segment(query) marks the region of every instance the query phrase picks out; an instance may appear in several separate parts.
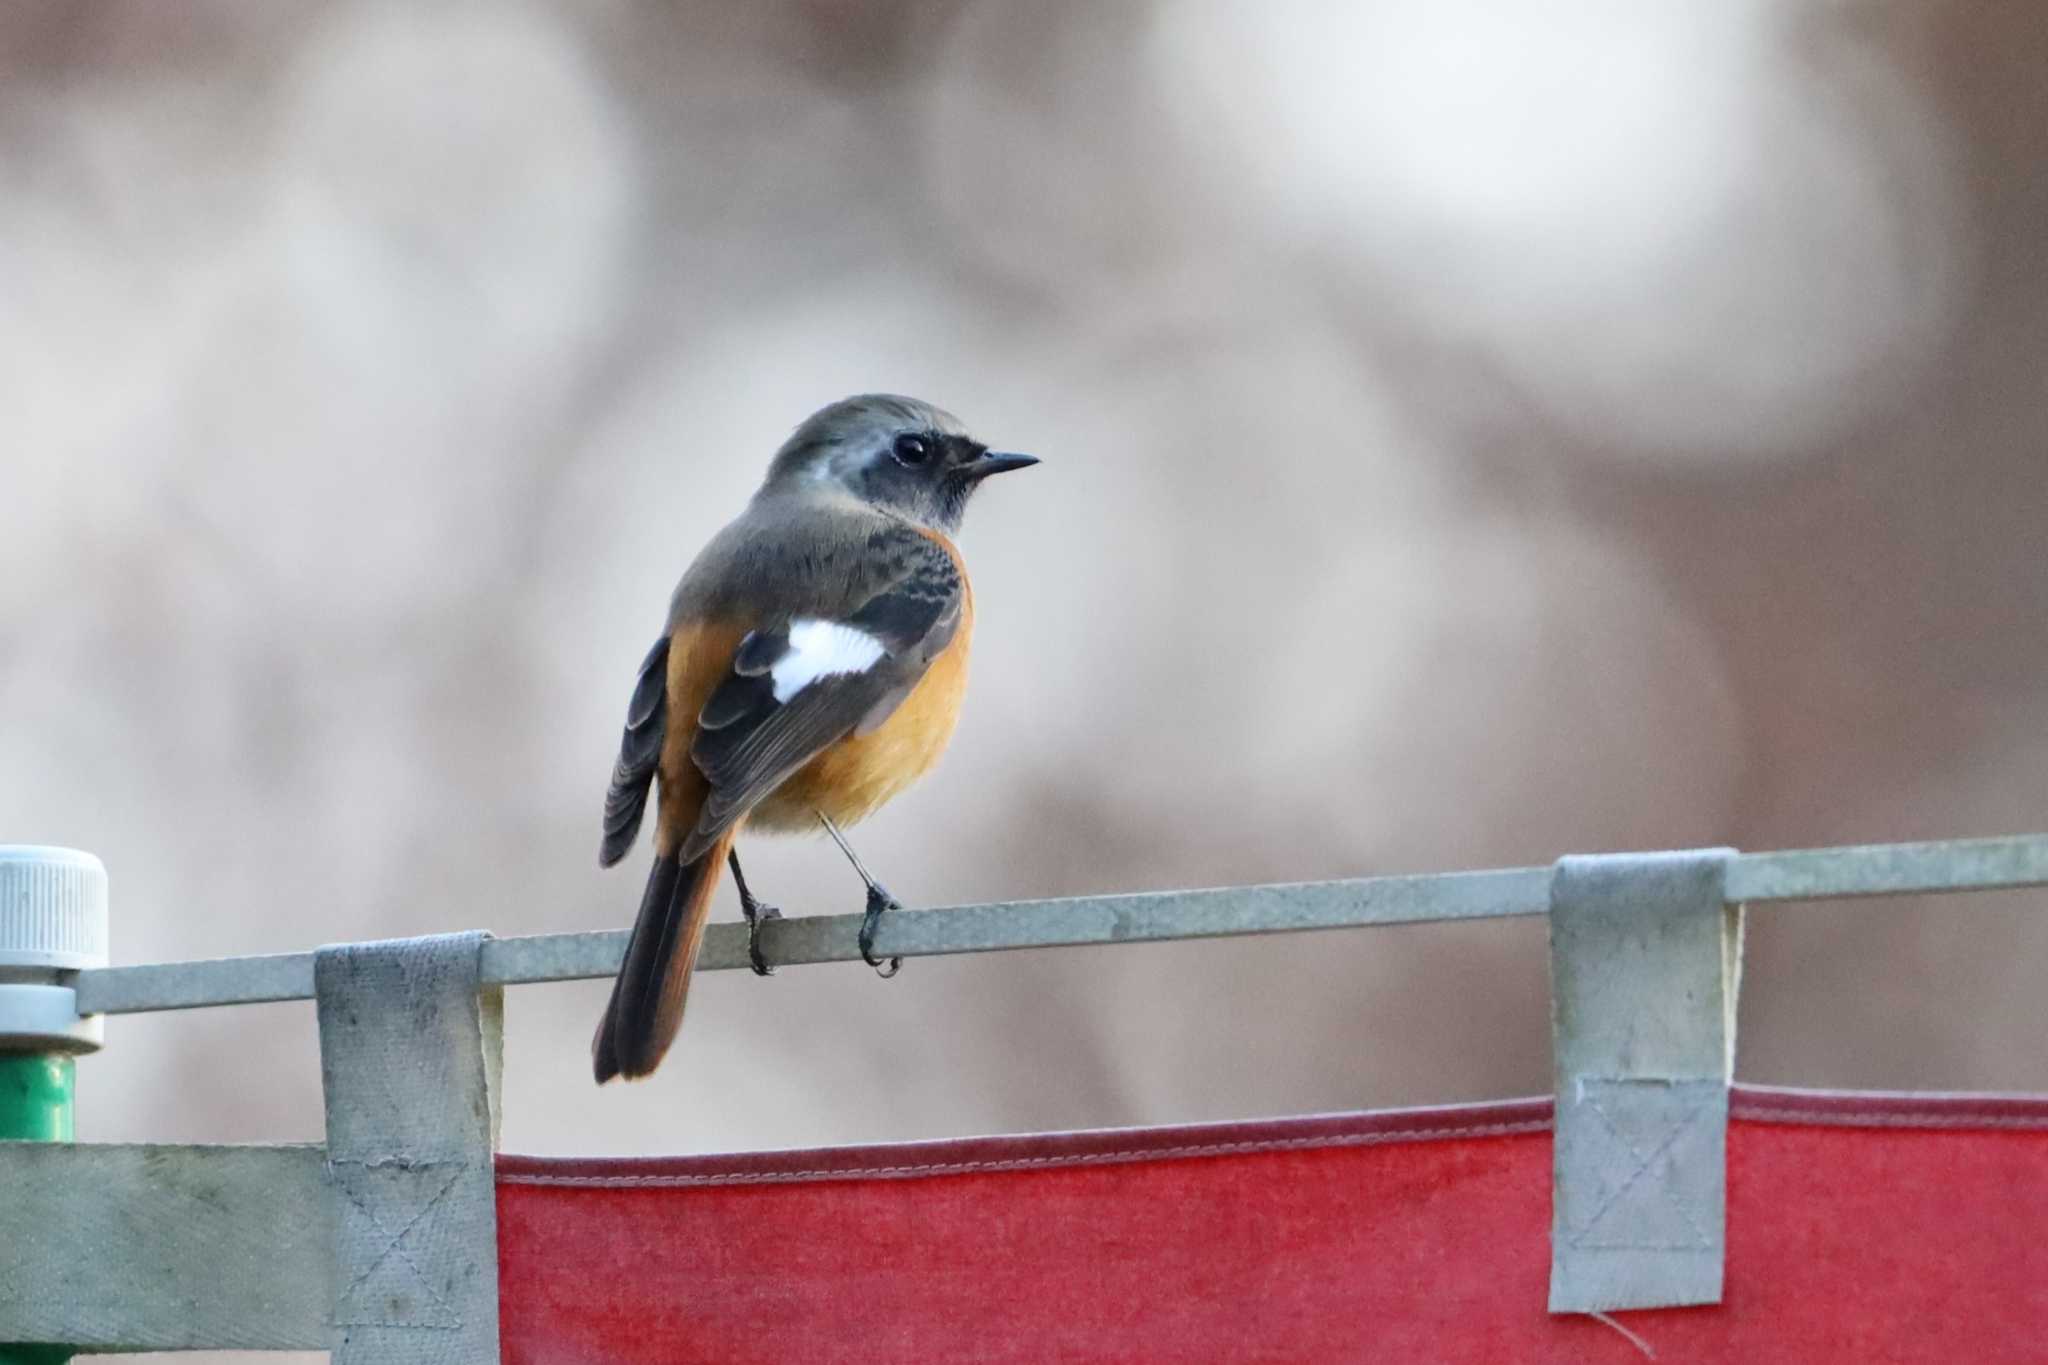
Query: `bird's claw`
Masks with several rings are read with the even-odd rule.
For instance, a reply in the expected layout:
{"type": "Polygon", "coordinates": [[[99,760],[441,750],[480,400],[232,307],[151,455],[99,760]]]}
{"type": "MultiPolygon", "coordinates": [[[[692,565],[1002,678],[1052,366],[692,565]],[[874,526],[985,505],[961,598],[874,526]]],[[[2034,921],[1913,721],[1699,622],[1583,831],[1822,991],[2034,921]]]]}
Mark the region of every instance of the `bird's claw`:
{"type": "Polygon", "coordinates": [[[879,926],[881,916],[885,911],[902,909],[901,905],[880,884],[870,884],[866,905],[858,936],[858,944],[863,960],[884,979],[893,978],[901,969],[903,959],[899,956],[889,958],[886,962],[876,957],[873,950],[874,938],[879,926]]]}
{"type": "Polygon", "coordinates": [[[751,969],[757,976],[764,977],[773,975],[775,969],[767,962],[763,953],[760,936],[762,923],[768,920],[783,918],[780,909],[771,905],[757,905],[745,913],[748,930],[747,948],[751,969]]]}

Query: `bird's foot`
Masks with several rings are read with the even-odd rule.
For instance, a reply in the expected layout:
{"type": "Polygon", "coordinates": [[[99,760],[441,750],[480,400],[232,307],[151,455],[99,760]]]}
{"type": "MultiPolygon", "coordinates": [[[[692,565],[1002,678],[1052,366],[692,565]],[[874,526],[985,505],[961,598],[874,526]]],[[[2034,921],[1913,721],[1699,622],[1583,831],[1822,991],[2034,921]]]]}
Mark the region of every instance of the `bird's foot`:
{"type": "Polygon", "coordinates": [[[764,921],[783,918],[779,908],[750,900],[742,906],[748,929],[747,948],[751,969],[757,976],[766,977],[774,974],[774,969],[765,959],[761,943],[761,928],[764,921]]]}
{"type": "Polygon", "coordinates": [[[879,884],[870,882],[868,889],[866,905],[858,937],[858,943],[863,960],[884,979],[892,978],[899,972],[902,965],[902,957],[892,957],[885,962],[875,956],[873,949],[874,938],[879,926],[881,916],[885,911],[902,909],[902,905],[879,884]]]}

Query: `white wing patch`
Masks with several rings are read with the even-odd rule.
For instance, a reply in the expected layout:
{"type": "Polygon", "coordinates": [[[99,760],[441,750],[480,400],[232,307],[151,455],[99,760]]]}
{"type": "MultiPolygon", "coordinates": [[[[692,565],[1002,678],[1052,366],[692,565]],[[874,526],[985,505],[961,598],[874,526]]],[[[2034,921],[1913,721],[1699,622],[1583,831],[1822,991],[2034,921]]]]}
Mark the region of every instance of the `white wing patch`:
{"type": "Polygon", "coordinates": [[[789,648],[770,669],[775,701],[785,703],[806,687],[824,677],[863,672],[881,659],[886,651],[881,641],[857,628],[841,623],[812,618],[793,619],[788,632],[789,648]]]}

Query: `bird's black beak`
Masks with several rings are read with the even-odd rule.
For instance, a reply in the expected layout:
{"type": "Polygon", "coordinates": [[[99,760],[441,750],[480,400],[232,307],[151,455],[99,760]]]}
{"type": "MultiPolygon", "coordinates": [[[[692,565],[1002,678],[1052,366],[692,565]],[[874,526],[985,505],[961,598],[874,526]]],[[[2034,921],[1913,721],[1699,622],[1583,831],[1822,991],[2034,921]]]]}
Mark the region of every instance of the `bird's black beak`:
{"type": "Polygon", "coordinates": [[[1041,462],[1037,457],[1016,453],[987,451],[964,467],[962,472],[977,481],[992,475],[1027,468],[1041,462]]]}

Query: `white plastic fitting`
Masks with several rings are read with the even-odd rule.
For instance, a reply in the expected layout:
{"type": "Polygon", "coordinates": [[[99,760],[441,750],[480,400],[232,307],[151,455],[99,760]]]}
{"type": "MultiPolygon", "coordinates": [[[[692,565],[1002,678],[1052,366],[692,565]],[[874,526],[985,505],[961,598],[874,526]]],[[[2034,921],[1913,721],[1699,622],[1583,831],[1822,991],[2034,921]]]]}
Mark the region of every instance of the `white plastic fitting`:
{"type": "Polygon", "coordinates": [[[107,874],[98,857],[68,848],[25,845],[0,845],[0,1050],[86,1052],[98,1049],[103,1043],[103,1018],[78,1016],[71,973],[108,964],[107,874]]]}

